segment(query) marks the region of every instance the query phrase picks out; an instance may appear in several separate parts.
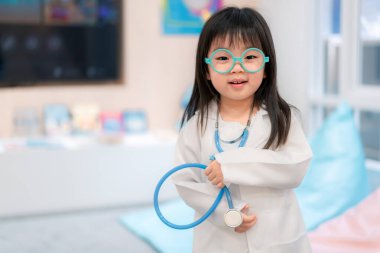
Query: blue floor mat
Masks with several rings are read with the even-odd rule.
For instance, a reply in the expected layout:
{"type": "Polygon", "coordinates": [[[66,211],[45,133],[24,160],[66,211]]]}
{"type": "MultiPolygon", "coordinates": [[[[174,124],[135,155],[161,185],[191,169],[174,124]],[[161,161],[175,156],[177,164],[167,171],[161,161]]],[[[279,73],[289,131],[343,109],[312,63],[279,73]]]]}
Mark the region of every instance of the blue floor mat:
{"type": "MultiPolygon", "coordinates": [[[[191,253],[192,245],[192,229],[184,230],[177,230],[169,227],[162,223],[155,212],[153,207],[148,207],[143,209],[139,210],[123,215],[120,219],[121,224],[125,226],[129,230],[144,240],[156,250],[162,253],[191,253]]],[[[181,223],[179,222],[189,220],[189,217],[193,218],[194,211],[183,203],[181,200],[172,200],[174,201],[167,202],[160,205],[160,209],[163,214],[171,214],[170,219],[173,223],[181,223]]]]}

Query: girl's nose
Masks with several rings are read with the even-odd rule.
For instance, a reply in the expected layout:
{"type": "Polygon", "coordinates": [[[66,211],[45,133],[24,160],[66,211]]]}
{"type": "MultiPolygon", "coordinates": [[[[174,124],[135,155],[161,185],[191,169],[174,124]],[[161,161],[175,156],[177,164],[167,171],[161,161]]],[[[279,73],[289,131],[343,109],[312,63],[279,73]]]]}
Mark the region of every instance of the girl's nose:
{"type": "Polygon", "coordinates": [[[231,73],[239,73],[244,72],[244,70],[241,65],[241,62],[237,61],[236,61],[232,70],[231,69],[231,73]]]}

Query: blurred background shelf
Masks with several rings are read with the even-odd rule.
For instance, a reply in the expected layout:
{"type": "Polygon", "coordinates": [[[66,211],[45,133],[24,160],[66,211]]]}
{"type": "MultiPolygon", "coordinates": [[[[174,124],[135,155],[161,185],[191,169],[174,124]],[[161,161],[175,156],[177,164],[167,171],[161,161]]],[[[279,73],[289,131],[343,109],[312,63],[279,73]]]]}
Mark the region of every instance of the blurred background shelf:
{"type": "MultiPolygon", "coordinates": [[[[0,157],[0,216],[4,217],[85,209],[92,208],[142,204],[151,204],[154,188],[159,179],[166,171],[172,167],[175,142],[175,134],[155,135],[149,134],[126,136],[117,144],[107,144],[88,138],[87,143],[83,141],[74,148],[49,148],[43,147],[18,149],[3,152],[0,157]]],[[[167,189],[161,196],[163,200],[171,197],[175,193],[167,189]]]]}

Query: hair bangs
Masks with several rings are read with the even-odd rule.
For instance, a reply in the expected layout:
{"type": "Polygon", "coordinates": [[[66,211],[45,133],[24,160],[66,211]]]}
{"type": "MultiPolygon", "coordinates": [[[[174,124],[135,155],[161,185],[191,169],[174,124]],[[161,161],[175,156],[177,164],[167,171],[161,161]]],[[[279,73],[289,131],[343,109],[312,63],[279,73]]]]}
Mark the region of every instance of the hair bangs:
{"type": "Polygon", "coordinates": [[[224,48],[222,47],[236,48],[242,46],[248,48],[254,47],[263,50],[259,32],[256,26],[254,21],[246,17],[240,12],[239,15],[231,17],[230,19],[223,21],[225,25],[217,26],[218,29],[214,30],[212,44],[216,48],[224,48]]]}

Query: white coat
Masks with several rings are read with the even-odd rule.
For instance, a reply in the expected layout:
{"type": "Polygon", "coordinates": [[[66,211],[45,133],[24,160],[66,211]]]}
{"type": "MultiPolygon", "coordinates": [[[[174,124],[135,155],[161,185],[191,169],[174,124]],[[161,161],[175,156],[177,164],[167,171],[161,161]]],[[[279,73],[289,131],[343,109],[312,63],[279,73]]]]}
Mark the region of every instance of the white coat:
{"type": "MultiPolygon", "coordinates": [[[[224,224],[224,214],[228,207],[225,196],[217,209],[207,220],[194,229],[193,252],[200,253],[241,253],[245,252],[264,253],[307,253],[311,251],[304,224],[295,194],[292,189],[300,184],[305,174],[312,156],[310,147],[305,137],[299,121],[292,110],[290,130],[286,144],[277,149],[262,149],[269,138],[271,126],[267,111],[262,107],[253,118],[246,146],[238,149],[238,143],[232,144],[221,143],[224,153],[218,153],[214,141],[214,136],[217,107],[216,101],[212,101],[209,105],[206,130],[203,137],[198,130],[197,124],[198,112],[193,116],[181,130],[176,147],[176,165],[195,162],[207,165],[211,162],[209,158],[213,153],[220,164],[224,178],[224,182],[230,189],[235,208],[241,210],[245,203],[249,203],[250,209],[249,214],[254,213],[257,217],[257,223],[245,233],[238,233],[224,224]]],[[[202,170],[195,168],[178,171],[172,178],[179,194],[186,204],[195,210],[195,219],[199,218],[208,210],[218,194],[219,189],[210,183],[202,170]]],[[[237,122],[231,122],[223,121],[219,115],[219,131],[221,139],[228,140],[234,139],[241,134],[245,126],[237,122]]]]}

